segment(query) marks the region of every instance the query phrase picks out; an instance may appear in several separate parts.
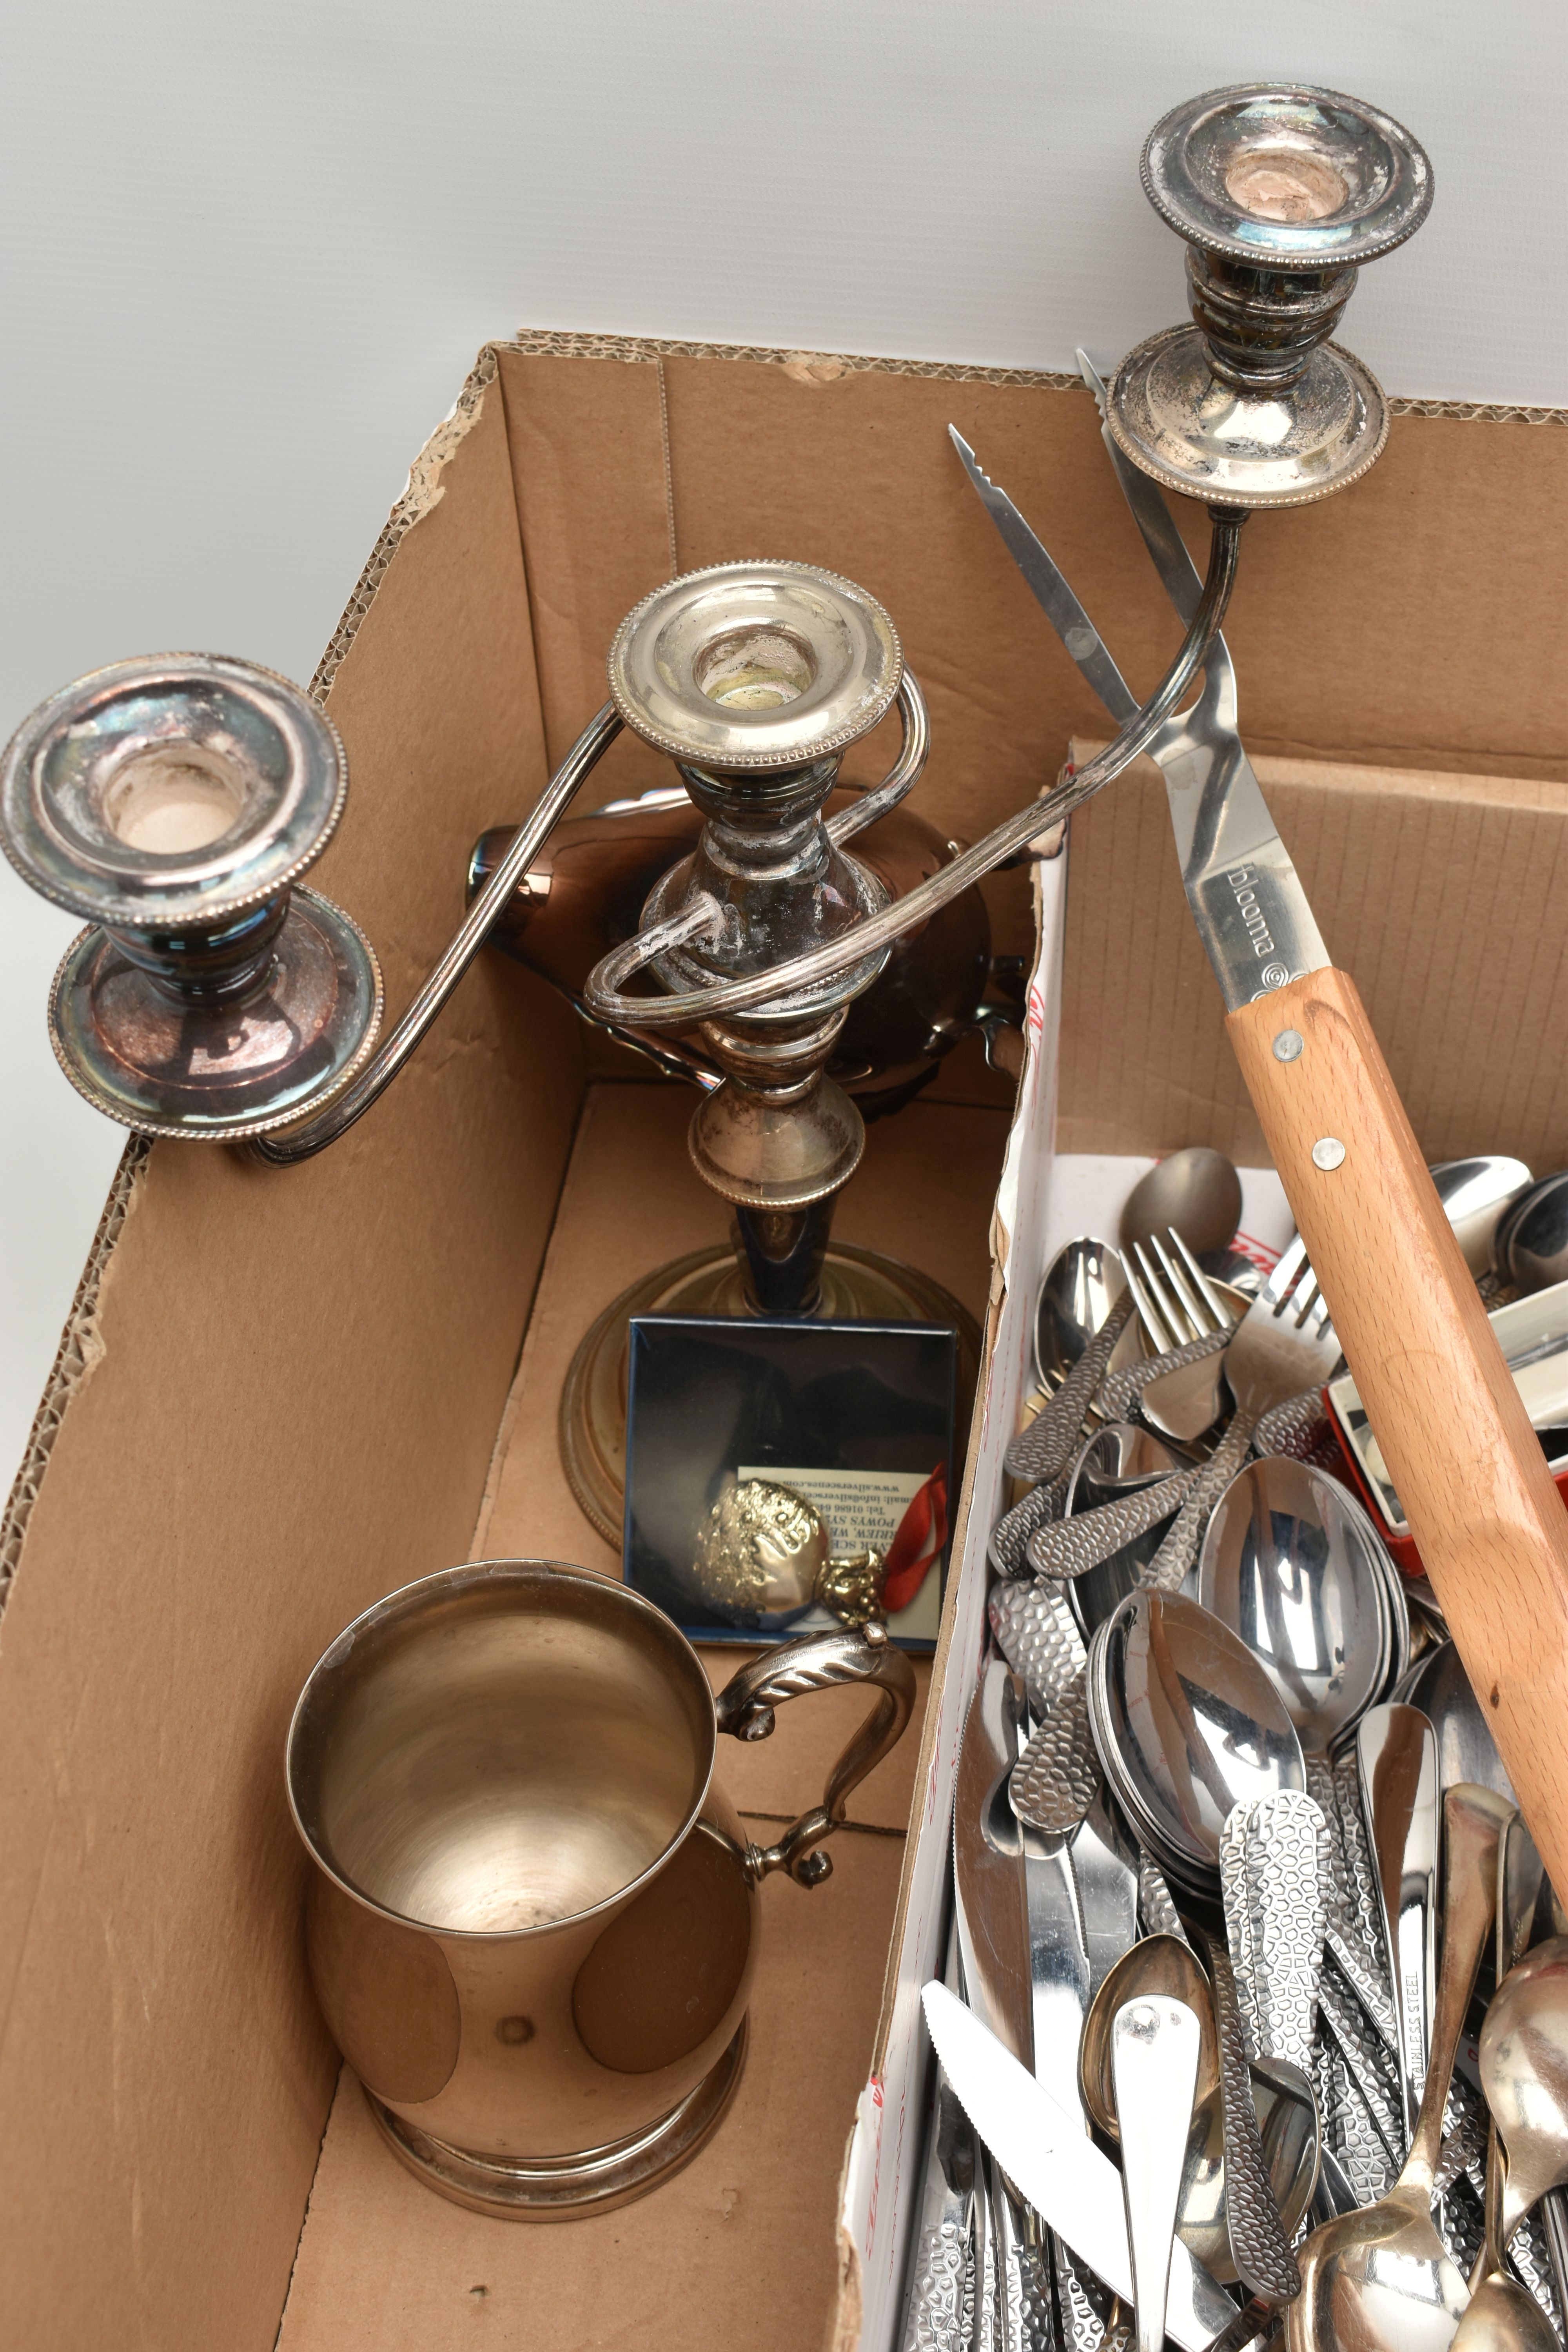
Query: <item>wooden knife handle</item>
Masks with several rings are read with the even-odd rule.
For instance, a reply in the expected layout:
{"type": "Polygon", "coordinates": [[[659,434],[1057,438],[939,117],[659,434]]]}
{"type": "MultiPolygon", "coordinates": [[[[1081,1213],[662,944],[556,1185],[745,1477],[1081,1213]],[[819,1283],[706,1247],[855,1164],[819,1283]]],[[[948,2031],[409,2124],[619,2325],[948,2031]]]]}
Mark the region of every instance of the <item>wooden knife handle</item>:
{"type": "Polygon", "coordinates": [[[1553,1885],[1568,1892],[1568,1516],[1446,1216],[1352,981],[1333,968],[1313,972],[1231,1014],[1227,1023],[1244,1077],[1418,1549],[1553,1885]]]}

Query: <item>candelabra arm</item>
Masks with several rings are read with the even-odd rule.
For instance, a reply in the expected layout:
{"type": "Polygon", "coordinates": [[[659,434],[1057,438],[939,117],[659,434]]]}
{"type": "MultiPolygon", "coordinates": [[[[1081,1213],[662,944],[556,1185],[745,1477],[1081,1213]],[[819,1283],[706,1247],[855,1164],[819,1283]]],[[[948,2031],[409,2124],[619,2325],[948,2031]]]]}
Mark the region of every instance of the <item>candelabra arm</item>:
{"type": "Polygon", "coordinates": [[[252,1158],[283,1167],[305,1160],[339,1139],[372,1107],[416,1049],[482,947],[555,823],[624,725],[613,704],[606,703],[586,728],[550,781],[537,804],[401,1021],[361,1072],[321,1111],[283,1134],[254,1138],[241,1148],[252,1158]]]}
{"type": "Polygon", "coordinates": [[[856,802],[826,821],[826,832],[836,847],[879,818],[905,796],[922,770],[930,750],[930,723],[924,698],[913,676],[906,669],[901,679],[898,704],[902,728],[902,740],[899,758],[881,783],[862,794],[856,802]]]}
{"type": "Polygon", "coordinates": [[[1063,784],[1020,812],[883,911],[850,927],[838,940],[753,976],[657,998],[626,996],[623,984],[647,965],[659,943],[653,933],[640,934],[604,958],[587,980],[584,994],[593,1017],[634,1030],[679,1027],[768,1005],[776,1007],[796,992],[818,986],[875,953],[934,913],[1085,803],[1124,770],[1143,751],[1190,688],[1223,624],[1236,576],[1244,509],[1212,507],[1210,555],[1203,593],[1182,646],[1153,696],[1125,724],[1111,743],[1063,784]]]}

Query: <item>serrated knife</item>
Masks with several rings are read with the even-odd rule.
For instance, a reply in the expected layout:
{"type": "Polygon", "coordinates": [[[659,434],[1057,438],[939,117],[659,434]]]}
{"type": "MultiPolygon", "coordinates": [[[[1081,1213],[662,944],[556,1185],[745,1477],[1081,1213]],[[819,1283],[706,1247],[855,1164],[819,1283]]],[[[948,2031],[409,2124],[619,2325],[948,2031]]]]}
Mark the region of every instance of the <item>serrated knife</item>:
{"type": "MultiPolygon", "coordinates": [[[[1216,638],[1199,704],[1155,737],[1188,903],[1226,1003],[1226,1032],[1425,1566],[1548,1869],[1568,1885],[1568,1518],[1352,979],[1331,965],[1307,899],[1236,735],[1230,656],[1216,638]]],[[[1120,722],[1134,701],[1087,614],[1037,537],[953,429],[952,437],[973,485],[1065,647],[1120,722]]],[[[1121,462],[1123,489],[1177,611],[1191,608],[1193,568],[1154,484],[1121,462]]]]}

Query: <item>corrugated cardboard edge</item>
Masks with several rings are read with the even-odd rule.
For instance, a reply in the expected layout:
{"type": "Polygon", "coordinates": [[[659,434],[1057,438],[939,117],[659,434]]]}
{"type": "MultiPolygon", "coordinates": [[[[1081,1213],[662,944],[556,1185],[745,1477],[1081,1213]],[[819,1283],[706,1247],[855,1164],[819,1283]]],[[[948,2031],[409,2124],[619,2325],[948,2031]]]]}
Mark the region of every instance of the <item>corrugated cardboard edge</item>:
{"type": "Polygon", "coordinates": [[[411,465],[405,491],[394,506],[311,679],[308,691],[319,702],[325,702],[335,675],[367,614],[403,536],[438,503],[444,493],[440,475],[483,411],[485,393],[498,373],[495,347],[483,346],[457,399],[411,465]]]}
{"type": "MultiPolygon", "coordinates": [[[[1087,388],[1077,373],[983,366],[956,362],[915,360],[668,339],[625,336],[546,328],[521,328],[502,348],[532,356],[599,359],[631,363],[657,362],[671,357],[714,358],[781,366],[793,379],[804,384],[833,383],[847,373],[869,372],[933,380],[1085,392],[1087,388]]],[[[1471,421],[1568,425],[1568,408],[1395,397],[1388,403],[1394,415],[1416,415],[1471,421]]]]}
{"type": "Polygon", "coordinates": [[[128,1140],[105,1203],[33,1424],[24,1455],[0,1522],[0,1614],[4,1611],[21,1557],[28,1521],[66,1412],[72,1399],[104,1357],[104,1345],[98,1328],[98,1306],[110,1259],[135,1199],[151,1150],[150,1139],[133,1135],[128,1140]]]}
{"type": "MultiPolygon", "coordinates": [[[[63,1418],[74,1396],[104,1354],[97,1319],[98,1302],[109,1263],[133,1202],[152,1149],[152,1138],[132,1135],[128,1141],[103,1209],[0,1525],[0,1611],[2,1614],[22,1555],[27,1526],[63,1418]]],[[[442,499],[444,468],[478,420],[497,369],[495,350],[488,344],[480,352],[453,406],[430,436],[410,467],[406,487],[391,511],[308,688],[314,699],[324,704],[339,667],[368,611],[403,538],[442,499]]]]}

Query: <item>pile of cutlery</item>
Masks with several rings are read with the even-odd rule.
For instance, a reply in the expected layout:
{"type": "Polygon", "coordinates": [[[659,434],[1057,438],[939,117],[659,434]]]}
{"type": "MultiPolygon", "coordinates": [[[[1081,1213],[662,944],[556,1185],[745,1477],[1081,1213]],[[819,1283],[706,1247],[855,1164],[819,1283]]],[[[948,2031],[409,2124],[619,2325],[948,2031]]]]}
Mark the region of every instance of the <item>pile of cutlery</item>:
{"type": "MultiPolygon", "coordinates": [[[[1568,1931],[1434,1594],[1392,1509],[1404,1478],[1461,1636],[1483,1652],[1486,1620],[1463,1547],[1494,1539],[1520,1592],[1544,1601],[1562,1529],[1530,1429],[1555,1473],[1568,1454],[1568,1181],[1494,1158],[1423,1172],[1352,984],[1335,973],[1237,733],[1235,672],[1222,635],[1206,653],[1203,693],[1148,745],[1163,773],[1185,894],[1220,988],[1249,1093],[1331,1296],[1298,1238],[1264,1276],[1229,1247],[1241,1189],[1211,1150],[1140,1181],[1119,1252],[1091,1238],[1069,1244],[1048,1271],[1036,1323],[1037,1395],[1005,1458],[1012,1489],[989,1537],[988,1632],[958,1757],[952,1833],[954,1930],[946,1981],[924,1988],[938,2082],[923,2208],[910,2273],[904,2352],[1237,2351],[1279,2341],[1300,2352],[1553,2352],[1568,2305],[1568,1931]],[[1399,1560],[1338,1471],[1342,1378],[1331,1298],[1365,1389],[1347,1402],[1382,1442],[1356,1458],[1399,1560]],[[1516,1360],[1500,1315],[1479,1333],[1466,1268],[1488,1306],[1533,1293],[1516,1360]],[[1379,1318],[1403,1282],[1412,1345],[1390,1360],[1379,1318]],[[1423,1444],[1434,1418],[1462,1388],[1465,1424],[1446,1451],[1423,1444]],[[1500,1504],[1489,1520],[1470,1491],[1494,1470],[1500,1504]],[[1493,1378],[1506,1362],[1527,1411],[1493,1378]]],[[[1118,726],[1135,707],[1114,660],[1050,554],[954,429],[956,452],[1044,614],[1118,726]]],[[[1158,489],[1106,439],[1117,479],[1173,606],[1190,619],[1200,583],[1158,489]]],[[[1546,1780],[1505,1704],[1506,1738],[1527,1799],[1546,1780]]]]}
{"type": "Polygon", "coordinates": [[[1568,1921],[1555,1902],[1429,1587],[1406,1583],[1355,1497],[1309,1459],[1321,1434],[1302,1398],[1331,1372],[1338,1345],[1299,1244],[1248,1300],[1216,1286],[1174,1232],[1139,1248],[1128,1283],[1109,1244],[1076,1244],[1097,1324],[1054,1391],[1008,1452],[1016,1496],[992,1537],[989,1635],[960,1748],[953,1825],[954,1932],[945,1983],[925,1995],[940,2068],[923,2209],[910,2276],[903,2352],[1085,2352],[1171,2342],[1210,2352],[1280,2339],[1299,2352],[1440,2351],[1462,2326],[1463,2352],[1548,2352],[1562,2340],[1568,2238],[1555,2188],[1568,2173],[1568,1921]],[[1256,1452],[1284,1403],[1292,1453],[1256,1452]]]}

